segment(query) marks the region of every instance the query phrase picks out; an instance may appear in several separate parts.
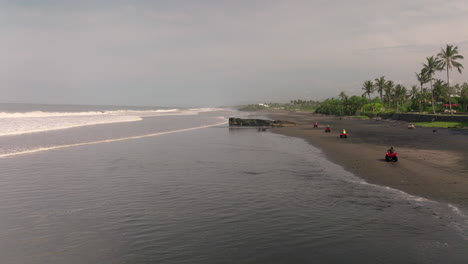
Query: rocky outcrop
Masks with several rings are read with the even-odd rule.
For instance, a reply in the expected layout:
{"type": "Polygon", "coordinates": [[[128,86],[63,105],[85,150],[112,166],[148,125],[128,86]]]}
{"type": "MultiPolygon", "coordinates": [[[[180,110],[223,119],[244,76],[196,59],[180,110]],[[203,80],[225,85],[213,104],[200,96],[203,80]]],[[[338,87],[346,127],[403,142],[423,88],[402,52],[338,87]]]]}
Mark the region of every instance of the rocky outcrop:
{"type": "Polygon", "coordinates": [[[288,121],[274,120],[253,119],[250,119],[232,118],[233,117],[229,118],[229,125],[232,126],[247,126],[262,127],[266,126],[279,127],[296,126],[296,123],[288,121]]]}

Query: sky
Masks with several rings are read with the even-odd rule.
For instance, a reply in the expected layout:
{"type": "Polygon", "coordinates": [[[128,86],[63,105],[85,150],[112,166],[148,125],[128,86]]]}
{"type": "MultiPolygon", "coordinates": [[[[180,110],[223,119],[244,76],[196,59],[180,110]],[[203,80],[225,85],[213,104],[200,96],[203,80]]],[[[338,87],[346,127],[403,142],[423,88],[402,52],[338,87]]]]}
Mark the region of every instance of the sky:
{"type": "MultiPolygon", "coordinates": [[[[341,0],[246,0],[203,0],[131,1],[115,0],[75,1],[61,0],[0,0],[0,102],[15,103],[174,106],[215,106],[270,102],[287,102],[294,99],[319,100],[337,96],[341,90],[350,95],[361,95],[363,82],[382,76],[409,87],[416,84],[415,72],[419,72],[426,57],[437,54],[447,43],[458,46],[460,54],[468,57],[468,5],[465,0],[384,0],[341,0]]],[[[468,74],[451,71],[451,84],[468,82],[468,74]]],[[[438,73],[435,77],[445,79],[446,73],[438,73]]],[[[468,59],[464,59],[461,63],[468,67],[468,59]]]]}

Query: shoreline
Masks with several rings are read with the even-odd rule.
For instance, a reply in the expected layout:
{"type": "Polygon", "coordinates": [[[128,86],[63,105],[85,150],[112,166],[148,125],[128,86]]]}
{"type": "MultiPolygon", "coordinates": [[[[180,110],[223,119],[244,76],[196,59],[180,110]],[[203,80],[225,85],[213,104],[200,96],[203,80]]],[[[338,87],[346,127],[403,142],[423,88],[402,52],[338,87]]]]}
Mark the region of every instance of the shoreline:
{"type": "Polygon", "coordinates": [[[468,208],[468,162],[464,159],[468,158],[468,130],[454,130],[439,128],[433,133],[434,128],[418,127],[412,130],[407,128],[407,122],[402,121],[373,119],[362,120],[345,117],[328,116],[306,112],[269,111],[261,113],[272,119],[296,122],[297,127],[271,128],[271,132],[303,139],[310,144],[321,149],[329,160],[341,166],[348,171],[370,183],[389,187],[403,191],[409,194],[418,196],[428,199],[448,203],[468,208]],[[390,146],[394,147],[400,158],[398,162],[386,162],[384,158],[385,152],[390,146]],[[349,137],[345,139],[340,139],[339,134],[343,128],[347,130],[349,137]],[[327,124],[331,127],[332,133],[325,133],[324,129],[327,124]],[[313,122],[318,122],[319,128],[313,128],[313,122]]]}

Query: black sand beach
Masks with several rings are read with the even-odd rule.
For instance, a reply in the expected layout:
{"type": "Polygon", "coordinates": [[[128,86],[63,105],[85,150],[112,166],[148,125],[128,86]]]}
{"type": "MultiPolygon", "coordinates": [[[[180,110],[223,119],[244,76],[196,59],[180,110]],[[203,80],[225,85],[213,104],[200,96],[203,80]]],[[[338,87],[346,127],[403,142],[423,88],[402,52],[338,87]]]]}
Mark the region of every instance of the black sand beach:
{"type": "Polygon", "coordinates": [[[286,120],[296,122],[298,127],[280,128],[273,128],[273,132],[301,138],[323,150],[330,159],[341,165],[346,169],[369,182],[398,189],[414,195],[464,206],[468,206],[468,164],[466,160],[468,152],[468,130],[437,129],[435,133],[433,128],[418,127],[412,130],[408,129],[406,122],[390,120],[362,120],[297,112],[284,112],[278,111],[268,113],[270,118],[277,120],[286,120]],[[400,159],[398,163],[387,163],[384,159],[385,151],[392,145],[399,154],[400,159]],[[346,129],[349,135],[348,139],[339,139],[340,129],[346,129]],[[324,133],[324,128],[328,124],[332,127],[332,133],[324,133]],[[319,123],[319,128],[313,128],[314,121],[319,123]]]}

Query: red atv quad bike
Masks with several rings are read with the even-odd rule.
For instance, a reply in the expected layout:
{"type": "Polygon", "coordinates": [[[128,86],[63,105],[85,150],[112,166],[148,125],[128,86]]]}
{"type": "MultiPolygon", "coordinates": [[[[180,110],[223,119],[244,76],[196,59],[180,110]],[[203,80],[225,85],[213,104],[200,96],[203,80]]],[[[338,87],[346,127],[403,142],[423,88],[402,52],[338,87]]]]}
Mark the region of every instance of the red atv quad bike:
{"type": "Polygon", "coordinates": [[[326,133],[330,133],[331,132],[331,128],[330,127],[326,127],[325,130],[326,133]]]}
{"type": "Polygon", "coordinates": [[[340,136],[340,138],[347,138],[348,136],[348,134],[346,133],[341,133],[340,136]]]}
{"type": "Polygon", "coordinates": [[[387,162],[392,161],[393,161],[397,162],[398,160],[398,154],[396,152],[390,153],[392,152],[386,152],[385,159],[387,162]]]}
{"type": "Polygon", "coordinates": [[[314,128],[318,127],[318,123],[316,121],[313,126],[314,128]]]}

